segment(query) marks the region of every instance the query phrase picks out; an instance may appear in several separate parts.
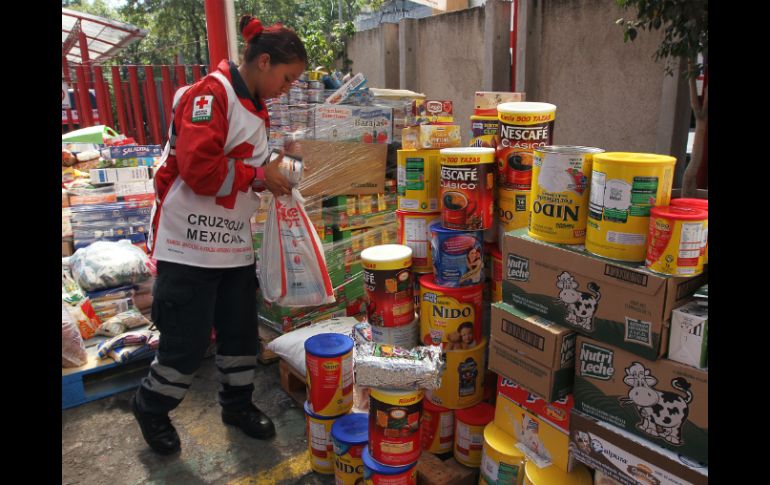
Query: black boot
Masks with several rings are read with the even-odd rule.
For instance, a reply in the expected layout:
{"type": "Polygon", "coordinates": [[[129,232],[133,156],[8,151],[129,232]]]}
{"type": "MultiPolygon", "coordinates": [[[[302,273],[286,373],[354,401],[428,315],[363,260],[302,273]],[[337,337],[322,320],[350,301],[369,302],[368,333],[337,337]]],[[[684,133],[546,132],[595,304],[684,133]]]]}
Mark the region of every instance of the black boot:
{"type": "Polygon", "coordinates": [[[247,408],[240,410],[227,410],[223,408],[221,416],[224,423],[236,426],[249,436],[258,439],[267,439],[275,436],[275,429],[274,425],[270,419],[258,409],[252,405],[247,408]]]}
{"type": "Polygon", "coordinates": [[[180,439],[168,416],[146,413],[142,412],[138,407],[135,396],[131,398],[131,407],[134,415],[140,426],[143,437],[150,447],[156,452],[160,454],[167,455],[175,453],[180,450],[180,439]]]}

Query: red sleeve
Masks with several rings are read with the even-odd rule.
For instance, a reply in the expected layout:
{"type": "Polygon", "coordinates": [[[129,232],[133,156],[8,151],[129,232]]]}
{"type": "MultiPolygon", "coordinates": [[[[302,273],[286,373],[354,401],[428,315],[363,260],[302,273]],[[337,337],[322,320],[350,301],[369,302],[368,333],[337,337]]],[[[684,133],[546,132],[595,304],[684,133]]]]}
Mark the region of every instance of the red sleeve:
{"type": "Polygon", "coordinates": [[[224,147],[228,131],[227,108],[227,95],[224,87],[216,79],[209,83],[202,83],[198,89],[191,88],[180,101],[174,120],[177,135],[176,142],[176,157],[180,175],[184,182],[198,195],[231,197],[238,191],[247,191],[256,175],[254,167],[244,164],[242,160],[236,160],[233,167],[232,189],[226,194],[218,194],[227,180],[231,169],[224,153],[224,147]],[[194,121],[193,116],[193,106],[197,100],[201,102],[208,100],[211,106],[208,113],[194,121]],[[209,100],[206,96],[214,97],[209,100]]]}

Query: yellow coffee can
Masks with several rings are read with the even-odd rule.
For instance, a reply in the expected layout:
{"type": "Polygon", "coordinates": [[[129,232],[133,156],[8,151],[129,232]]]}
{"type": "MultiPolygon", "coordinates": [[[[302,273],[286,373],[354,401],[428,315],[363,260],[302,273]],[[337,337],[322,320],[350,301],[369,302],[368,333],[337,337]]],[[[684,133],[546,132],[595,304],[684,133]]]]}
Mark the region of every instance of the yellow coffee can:
{"type": "Polygon", "coordinates": [[[481,473],[479,485],[497,485],[502,483],[516,485],[523,484],[525,455],[516,445],[515,437],[509,435],[492,422],[484,428],[484,443],[482,453],[481,473]]]}
{"type": "Polygon", "coordinates": [[[592,475],[586,466],[580,463],[574,463],[572,472],[568,473],[553,465],[548,466],[544,468],[540,468],[531,461],[526,461],[525,466],[524,485],[593,485],[592,475]]]}

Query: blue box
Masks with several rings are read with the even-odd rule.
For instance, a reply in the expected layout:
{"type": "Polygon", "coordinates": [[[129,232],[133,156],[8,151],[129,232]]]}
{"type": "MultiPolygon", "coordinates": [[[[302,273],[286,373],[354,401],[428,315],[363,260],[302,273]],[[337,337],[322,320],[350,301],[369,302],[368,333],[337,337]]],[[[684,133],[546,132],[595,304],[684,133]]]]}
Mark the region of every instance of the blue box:
{"type": "Polygon", "coordinates": [[[115,146],[106,148],[102,150],[101,154],[103,158],[110,159],[135,158],[152,157],[160,157],[162,153],[162,145],[127,145],[125,146],[115,146]]]}

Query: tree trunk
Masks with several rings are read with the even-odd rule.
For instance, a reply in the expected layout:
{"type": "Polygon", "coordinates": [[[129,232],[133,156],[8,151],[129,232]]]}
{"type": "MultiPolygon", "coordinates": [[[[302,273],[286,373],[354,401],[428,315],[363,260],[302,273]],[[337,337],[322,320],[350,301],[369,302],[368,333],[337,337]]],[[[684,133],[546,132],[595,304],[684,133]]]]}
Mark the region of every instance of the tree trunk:
{"type": "Polygon", "coordinates": [[[702,103],[698,98],[696,80],[694,76],[690,80],[690,93],[691,105],[695,118],[695,132],[691,159],[684,173],[683,178],[682,197],[695,197],[697,193],[697,176],[703,160],[703,146],[705,139],[705,135],[708,124],[708,87],[704,86],[702,103]]]}
{"type": "Polygon", "coordinates": [[[693,146],[690,163],[688,165],[684,173],[683,178],[682,197],[695,197],[697,192],[697,175],[703,160],[703,146],[705,139],[705,134],[708,121],[707,118],[703,119],[696,117],[695,124],[695,130],[693,146]]]}

